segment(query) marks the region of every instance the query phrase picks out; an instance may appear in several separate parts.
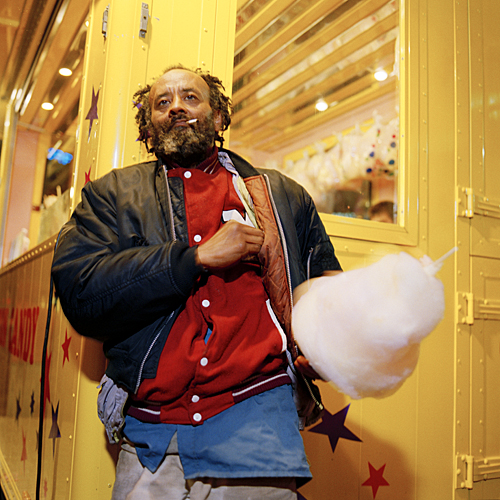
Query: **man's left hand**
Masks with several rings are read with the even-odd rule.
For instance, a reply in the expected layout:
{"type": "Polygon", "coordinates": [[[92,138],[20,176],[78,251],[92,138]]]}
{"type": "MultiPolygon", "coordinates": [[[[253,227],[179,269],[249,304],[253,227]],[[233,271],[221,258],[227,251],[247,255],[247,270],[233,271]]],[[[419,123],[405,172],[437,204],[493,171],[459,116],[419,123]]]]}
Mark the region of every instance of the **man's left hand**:
{"type": "Polygon", "coordinates": [[[307,376],[312,379],[323,379],[314,369],[309,362],[303,355],[299,355],[294,363],[295,368],[302,374],[307,376]]]}

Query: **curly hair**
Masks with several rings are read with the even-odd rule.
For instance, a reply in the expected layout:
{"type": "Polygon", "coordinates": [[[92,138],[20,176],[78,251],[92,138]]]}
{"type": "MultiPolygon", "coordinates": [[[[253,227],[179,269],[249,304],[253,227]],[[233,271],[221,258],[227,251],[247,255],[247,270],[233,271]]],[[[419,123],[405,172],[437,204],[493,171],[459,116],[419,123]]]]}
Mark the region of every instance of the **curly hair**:
{"type": "MultiPolygon", "coordinates": [[[[173,70],[179,69],[192,72],[198,75],[207,83],[210,92],[209,97],[210,108],[214,111],[220,111],[222,119],[222,126],[220,132],[216,132],[216,136],[215,140],[222,146],[224,142],[223,133],[230,126],[233,109],[231,99],[223,93],[225,89],[220,79],[205,72],[199,68],[192,70],[181,65],[173,65],[164,70],[161,76],[173,70]]],[[[153,85],[148,85],[137,91],[133,96],[133,107],[137,108],[135,119],[139,130],[139,136],[138,140],[144,143],[148,152],[152,152],[149,143],[150,131],[153,127],[151,120],[151,110],[149,98],[151,89],[153,85]]]]}

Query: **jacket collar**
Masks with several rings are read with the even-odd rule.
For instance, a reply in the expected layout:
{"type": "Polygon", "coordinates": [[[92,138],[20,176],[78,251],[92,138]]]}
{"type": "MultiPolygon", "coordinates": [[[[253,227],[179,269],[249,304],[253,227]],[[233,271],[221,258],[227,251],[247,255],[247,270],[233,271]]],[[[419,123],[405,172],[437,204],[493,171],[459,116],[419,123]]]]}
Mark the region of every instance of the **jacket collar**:
{"type": "MultiPolygon", "coordinates": [[[[227,149],[222,148],[218,148],[219,157],[219,161],[223,162],[223,158],[221,161],[221,156],[224,157],[224,155],[230,159],[230,161],[240,176],[244,178],[260,175],[261,173],[247,161],[237,154],[227,149]]],[[[156,171],[162,173],[163,171],[163,164],[162,160],[158,158],[156,161],[156,171]]]]}
{"type": "Polygon", "coordinates": [[[221,160],[221,156],[225,154],[228,156],[234,166],[234,167],[241,177],[245,178],[260,175],[260,172],[249,163],[240,156],[233,152],[227,149],[219,148],[219,159],[223,164],[223,160],[221,160]]]}

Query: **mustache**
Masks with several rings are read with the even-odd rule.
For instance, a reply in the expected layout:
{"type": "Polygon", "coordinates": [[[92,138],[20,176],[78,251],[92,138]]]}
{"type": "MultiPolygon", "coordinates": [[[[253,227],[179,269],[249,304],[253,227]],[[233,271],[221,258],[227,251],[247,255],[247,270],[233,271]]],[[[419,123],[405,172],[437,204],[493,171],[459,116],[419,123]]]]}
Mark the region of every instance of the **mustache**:
{"type": "Polygon", "coordinates": [[[187,114],[181,113],[183,114],[176,115],[169,120],[169,121],[164,124],[164,130],[169,131],[173,128],[178,121],[184,121],[186,122],[190,120],[189,116],[185,115],[187,114]]]}

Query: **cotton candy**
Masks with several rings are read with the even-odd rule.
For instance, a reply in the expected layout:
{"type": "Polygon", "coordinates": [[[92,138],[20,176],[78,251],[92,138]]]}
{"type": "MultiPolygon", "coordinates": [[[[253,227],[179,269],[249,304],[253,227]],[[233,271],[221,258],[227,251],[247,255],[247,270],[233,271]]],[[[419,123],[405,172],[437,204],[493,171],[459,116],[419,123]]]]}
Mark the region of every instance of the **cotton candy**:
{"type": "Polygon", "coordinates": [[[442,282],[434,276],[444,260],[454,249],[435,262],[426,256],[420,261],[405,253],[387,255],[373,265],[332,276],[325,276],[312,281],[310,287],[293,308],[292,325],[294,335],[300,349],[318,374],[339,390],[354,399],[366,397],[385,397],[395,392],[413,371],[418,360],[420,343],[436,326],[444,315],[444,292],[442,282]]]}

